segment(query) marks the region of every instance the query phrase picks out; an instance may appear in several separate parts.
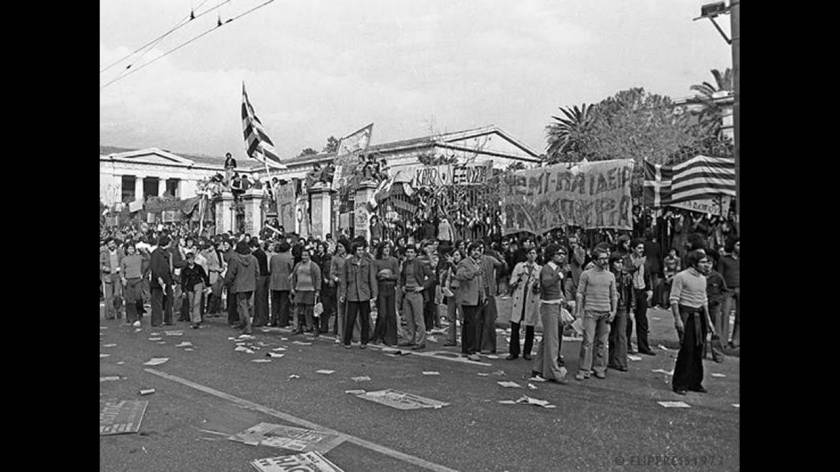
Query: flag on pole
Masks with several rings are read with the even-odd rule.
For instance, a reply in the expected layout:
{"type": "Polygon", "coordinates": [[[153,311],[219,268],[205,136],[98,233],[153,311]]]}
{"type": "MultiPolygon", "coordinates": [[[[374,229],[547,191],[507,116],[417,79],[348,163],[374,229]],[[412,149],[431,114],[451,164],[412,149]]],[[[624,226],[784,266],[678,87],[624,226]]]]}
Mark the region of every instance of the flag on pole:
{"type": "Polygon", "coordinates": [[[244,82],[243,81],[242,96],[243,99],[242,104],[241,111],[247,155],[267,165],[280,169],[286,169],[286,167],[281,161],[275,150],[273,143],[267,134],[261,122],[255,113],[246,93],[244,82]]]}
{"type": "Polygon", "coordinates": [[[645,179],[644,184],[644,204],[653,207],[659,207],[687,201],[725,196],[735,197],[735,167],[734,158],[711,157],[699,155],[684,162],[673,165],[665,165],[655,164],[645,161],[644,166],[645,179]]]}
{"type": "Polygon", "coordinates": [[[342,138],[339,142],[334,163],[336,168],[333,180],[333,189],[337,189],[346,186],[347,182],[359,163],[358,154],[364,152],[368,147],[371,139],[373,123],[372,123],[342,138]]]}

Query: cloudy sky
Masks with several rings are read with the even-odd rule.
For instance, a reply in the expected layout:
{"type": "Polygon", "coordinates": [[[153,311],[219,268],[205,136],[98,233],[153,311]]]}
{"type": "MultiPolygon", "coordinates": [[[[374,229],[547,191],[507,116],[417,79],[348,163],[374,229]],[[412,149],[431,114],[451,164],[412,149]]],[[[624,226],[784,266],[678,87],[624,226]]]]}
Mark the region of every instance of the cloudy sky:
{"type": "MultiPolygon", "coordinates": [[[[100,144],[127,147],[157,147],[185,153],[244,156],[240,105],[243,80],[253,105],[282,157],[292,157],[308,146],[320,151],[329,135],[341,136],[373,121],[372,144],[495,124],[541,153],[545,148],[545,127],[560,106],[596,102],[623,89],[637,86],[676,98],[692,95],[689,85],[712,80],[710,69],[731,67],[731,50],[708,20],[693,22],[705,0],[276,0],[100,90],[100,144]]],[[[171,28],[196,8],[196,13],[224,4],[169,35],[142,58],[134,56],[134,69],[216,25],[219,14],[223,22],[266,0],[100,0],[100,68],[104,68],[171,28]]],[[[100,74],[100,86],[117,77],[131,59],[100,74]]],[[[728,16],[721,19],[728,33],[728,16]]]]}

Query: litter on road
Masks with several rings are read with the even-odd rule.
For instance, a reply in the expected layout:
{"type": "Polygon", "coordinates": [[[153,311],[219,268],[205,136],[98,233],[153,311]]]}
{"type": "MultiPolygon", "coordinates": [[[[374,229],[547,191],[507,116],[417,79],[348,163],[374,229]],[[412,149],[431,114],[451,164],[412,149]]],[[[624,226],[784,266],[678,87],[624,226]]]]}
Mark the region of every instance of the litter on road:
{"type": "Polygon", "coordinates": [[[524,395],[515,401],[509,400],[503,400],[498,403],[505,404],[526,404],[540,406],[546,408],[556,408],[556,406],[551,404],[546,400],[542,400],[527,396],[528,395],[524,395]]]}
{"type": "Polygon", "coordinates": [[[192,345],[192,343],[188,341],[184,341],[176,345],[175,347],[191,347],[192,345]]]}
{"type": "Polygon", "coordinates": [[[690,408],[690,405],[686,404],[685,402],[679,401],[658,401],[657,403],[664,407],[669,408],[690,408]]]}
{"type": "Polygon", "coordinates": [[[282,347],[273,348],[272,351],[286,351],[287,349],[287,348],[280,346],[282,347]]]}
{"type": "Polygon", "coordinates": [[[654,373],[660,373],[672,376],[674,372],[673,370],[669,371],[665,371],[664,369],[656,369],[651,371],[654,373]]]}
{"type": "Polygon", "coordinates": [[[269,352],[265,354],[267,355],[265,356],[275,358],[280,358],[284,357],[285,354],[280,354],[272,352],[269,352]]]}
{"type": "Polygon", "coordinates": [[[370,392],[356,396],[360,398],[378,403],[401,410],[410,410],[426,408],[438,409],[451,404],[444,402],[390,389],[370,392]]]}
{"type": "Polygon", "coordinates": [[[243,334],[239,336],[238,335],[238,339],[255,339],[255,337],[253,335],[243,334]]]}
{"type": "Polygon", "coordinates": [[[100,401],[100,435],[108,435],[138,432],[146,409],[148,405],[149,401],[100,401]]]}
{"type": "Polygon", "coordinates": [[[292,455],[260,459],[251,462],[252,467],[259,472],[281,472],[296,471],[319,472],[342,472],[344,471],[316,451],[311,451],[305,453],[292,455]]]}
{"type": "Polygon", "coordinates": [[[151,337],[147,339],[150,341],[159,341],[163,338],[159,337],[151,337]]]}
{"type": "Polygon", "coordinates": [[[169,358],[153,358],[143,364],[146,365],[153,366],[157,365],[161,365],[169,360],[169,358]]]}
{"type": "Polygon", "coordinates": [[[641,361],[642,359],[642,357],[641,356],[629,355],[628,354],[628,359],[634,361],[641,361]]]}
{"type": "Polygon", "coordinates": [[[259,363],[268,363],[272,361],[269,359],[253,359],[252,362],[259,363]]]}
{"type": "Polygon", "coordinates": [[[487,373],[482,373],[480,372],[476,374],[479,376],[481,376],[485,377],[491,375],[487,373]]]}
{"type": "Polygon", "coordinates": [[[322,370],[318,370],[315,372],[321,374],[330,375],[332,374],[336,371],[332,370],[327,370],[323,369],[322,370]]]}
{"type": "Polygon", "coordinates": [[[344,440],[339,435],[320,431],[267,423],[260,423],[242,432],[228,437],[231,440],[255,446],[263,446],[274,447],[299,452],[318,451],[324,453],[328,452],[344,440]]]}
{"type": "Polygon", "coordinates": [[[139,392],[140,395],[148,395],[156,393],[154,388],[149,388],[151,389],[141,389],[139,392]]]}
{"type": "Polygon", "coordinates": [[[311,344],[313,343],[309,342],[293,341],[292,344],[307,346],[313,345],[311,344]]]}
{"type": "Polygon", "coordinates": [[[533,377],[528,378],[529,381],[538,382],[545,382],[548,380],[539,376],[535,376],[533,377]]]}
{"type": "Polygon", "coordinates": [[[103,358],[111,356],[109,355],[111,354],[106,354],[100,353],[100,358],[103,358]]]}
{"type": "Polygon", "coordinates": [[[740,404],[739,403],[735,403],[731,405],[736,408],[740,408],[740,404]]]}
{"type": "Polygon", "coordinates": [[[362,389],[357,389],[359,390],[345,390],[346,395],[347,394],[358,395],[366,393],[366,391],[362,389]]]}
{"type": "Polygon", "coordinates": [[[183,331],[164,331],[164,333],[168,336],[181,336],[183,335],[183,331]]]}
{"type": "Polygon", "coordinates": [[[121,379],[119,376],[106,376],[104,377],[100,377],[100,382],[113,381],[117,381],[121,379]]]}
{"type": "Polygon", "coordinates": [[[102,346],[108,348],[112,347],[116,347],[117,345],[113,343],[109,343],[111,344],[106,344],[102,346]]]}
{"type": "Polygon", "coordinates": [[[124,361],[120,361],[115,364],[120,365],[126,364],[125,363],[124,361]]]}
{"type": "Polygon", "coordinates": [[[501,386],[507,388],[521,388],[521,385],[511,381],[498,381],[497,383],[501,386]]]}
{"type": "Polygon", "coordinates": [[[423,371],[422,374],[428,376],[439,376],[440,374],[439,372],[435,371],[423,371]]]}
{"type": "Polygon", "coordinates": [[[297,379],[301,377],[300,376],[295,374],[292,374],[288,376],[289,380],[293,379],[297,379]]]}
{"type": "Polygon", "coordinates": [[[717,378],[725,378],[726,376],[725,374],[719,373],[711,373],[711,376],[717,378]]]}
{"type": "Polygon", "coordinates": [[[360,376],[358,377],[352,377],[353,382],[371,381],[371,378],[368,376],[360,376]]]}

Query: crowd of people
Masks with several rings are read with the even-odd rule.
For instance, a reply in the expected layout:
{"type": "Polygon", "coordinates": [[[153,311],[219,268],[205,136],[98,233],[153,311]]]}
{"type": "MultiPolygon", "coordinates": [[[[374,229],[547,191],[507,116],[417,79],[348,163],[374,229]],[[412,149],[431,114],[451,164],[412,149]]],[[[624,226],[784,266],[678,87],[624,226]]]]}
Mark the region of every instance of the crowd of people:
{"type": "Polygon", "coordinates": [[[497,350],[498,297],[512,297],[508,318],[511,332],[507,358],[531,360],[533,375],[551,381],[566,383],[567,371],[560,350],[564,332],[577,324],[583,336],[575,379],[604,378],[608,368],[626,372],[628,353],[656,355],[648,340],[647,308],[652,304],[670,308],[681,343],[673,384],[674,392],[702,391],[702,358],[723,362],[725,348],[738,348],[740,316],[738,238],[732,234],[722,247],[710,246],[705,234],[691,233],[682,248],[670,247],[664,258],[654,230],[647,230],[642,238],[631,239],[632,233],[619,234],[614,244],[605,239],[591,245],[582,240],[583,232],[557,230],[542,237],[521,236],[498,239],[456,240],[447,229],[435,228],[421,239],[399,233],[393,239],[371,229],[371,238],[350,238],[343,229],[336,240],[328,233],[324,239],[302,238],[277,226],[256,235],[227,233],[208,237],[190,232],[189,226],[153,228],[124,228],[110,232],[102,241],[100,252],[101,278],[106,317],[139,327],[149,306],[151,327],[187,322],[197,330],[207,317],[226,316],[228,324],[247,333],[260,326],[291,327],[295,334],[333,332],[337,343],[349,349],[355,341],[362,350],[370,343],[424,350],[430,330],[444,331],[446,346],[459,346],[462,354],[473,360],[497,350]],[[542,340],[534,349],[535,329],[542,325],[542,340]],[[730,339],[729,313],[735,310],[735,320],[730,339]],[[630,339],[635,325],[635,347],[630,339]],[[519,344],[524,327],[524,345],[519,344]]]}

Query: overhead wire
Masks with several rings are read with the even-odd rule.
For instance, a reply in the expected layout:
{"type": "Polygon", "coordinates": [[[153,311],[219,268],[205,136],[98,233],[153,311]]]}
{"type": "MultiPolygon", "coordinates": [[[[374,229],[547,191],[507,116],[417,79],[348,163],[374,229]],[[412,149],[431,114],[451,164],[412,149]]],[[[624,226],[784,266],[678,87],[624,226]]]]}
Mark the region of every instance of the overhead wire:
{"type": "Polygon", "coordinates": [[[248,14],[273,2],[275,0],[268,0],[263,3],[256,6],[238,15],[228,19],[224,22],[219,22],[214,27],[165,52],[161,55],[131,70],[123,75],[121,75],[100,87],[101,90],[118,81],[123,79],[170,54],[200,38],[216,30],[222,26],[227,24],[248,14]]]}
{"type": "MultiPolygon", "coordinates": [[[[208,0],[204,0],[196,7],[192,8],[190,14],[180,21],[174,26],[160,35],[144,44],[133,51],[113,62],[104,68],[100,70],[100,74],[108,70],[114,66],[122,62],[141,51],[145,49],[150,49],[168,36],[184,26],[191,21],[219,8],[224,4],[233,0],[225,0],[221,3],[203,12],[196,14],[195,11],[201,8],[208,0]]],[[[130,64],[126,69],[130,68],[134,64],[130,64]]]]}

